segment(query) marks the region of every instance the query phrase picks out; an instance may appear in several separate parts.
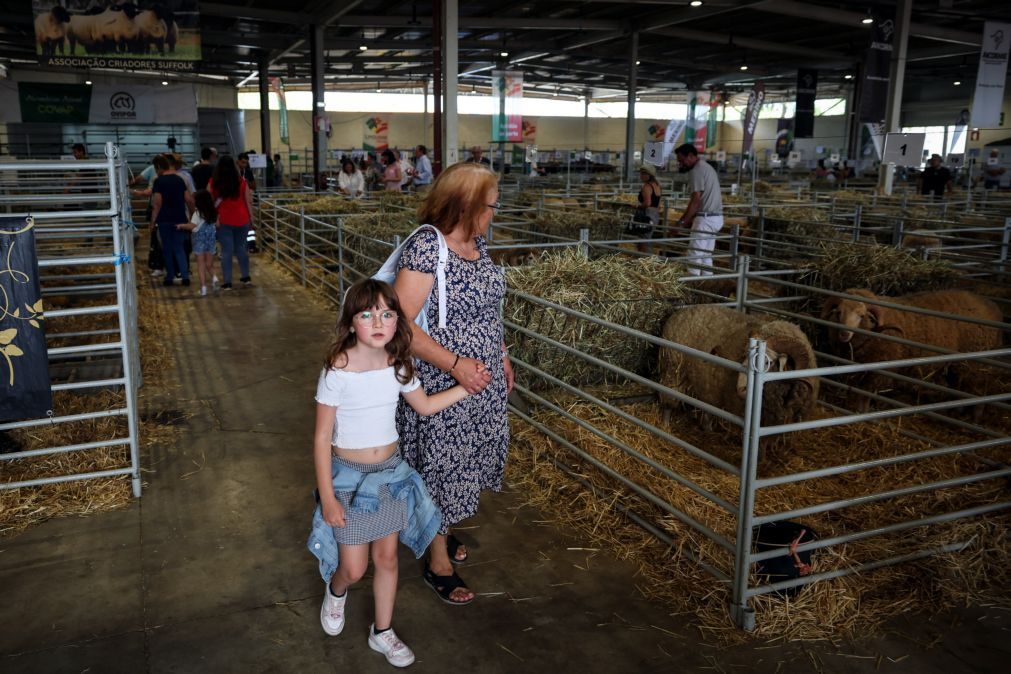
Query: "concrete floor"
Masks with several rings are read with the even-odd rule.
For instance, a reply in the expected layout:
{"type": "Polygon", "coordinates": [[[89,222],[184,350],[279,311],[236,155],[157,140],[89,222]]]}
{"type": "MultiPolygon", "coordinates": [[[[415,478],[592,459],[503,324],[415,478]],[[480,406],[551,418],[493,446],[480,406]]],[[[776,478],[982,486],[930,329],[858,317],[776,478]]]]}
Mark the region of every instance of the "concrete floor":
{"type": "MultiPolygon", "coordinates": [[[[323,585],[305,543],[311,513],[313,392],[333,316],[277,270],[255,264],[256,288],[201,300],[191,288],[158,293],[159,301],[184,303],[187,320],[176,340],[179,354],[178,388],[146,394],[150,410],[179,410],[189,416],[177,446],[156,448],[143,461],[147,486],[143,497],[125,510],[82,518],[53,520],[12,539],[0,540],[0,672],[389,672],[393,669],[365,643],[372,612],[368,577],[351,590],[347,627],[340,637],[326,637],[317,622],[323,585]]],[[[402,547],[400,588],[394,626],[417,655],[416,672],[809,672],[1004,672],[1011,653],[1011,612],[978,609],[893,623],[887,637],[839,644],[751,644],[727,649],[701,644],[690,616],[671,617],[663,607],[639,598],[631,568],[606,554],[570,549],[583,545],[551,527],[537,524],[538,514],[520,506],[520,494],[486,494],[481,512],[460,535],[472,544],[472,558],[459,572],[481,596],[467,608],[442,605],[420,579],[420,564],[402,547]]]]}

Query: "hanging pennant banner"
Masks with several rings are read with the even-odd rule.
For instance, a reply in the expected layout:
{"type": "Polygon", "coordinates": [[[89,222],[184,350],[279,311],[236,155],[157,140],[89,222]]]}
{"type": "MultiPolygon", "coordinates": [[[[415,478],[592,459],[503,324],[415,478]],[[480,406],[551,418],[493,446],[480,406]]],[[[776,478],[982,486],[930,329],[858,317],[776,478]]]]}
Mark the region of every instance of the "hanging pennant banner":
{"type": "Polygon", "coordinates": [[[160,0],[149,7],[138,7],[138,3],[117,2],[106,8],[103,3],[78,2],[79,9],[70,10],[55,0],[35,0],[32,4],[36,38],[35,48],[40,63],[53,67],[76,68],[105,68],[129,70],[192,71],[201,57],[198,0],[160,0]]]}
{"type": "Polygon", "coordinates": [[[881,20],[876,15],[871,42],[866,52],[860,104],[859,122],[880,123],[885,122],[890,80],[890,71],[893,49],[894,23],[892,19],[881,20]]]}
{"type": "Polygon", "coordinates": [[[708,148],[716,145],[718,111],[721,100],[721,94],[713,92],[710,96],[708,113],[706,121],[706,138],[705,147],[708,148]]]}
{"type": "Polygon", "coordinates": [[[748,154],[751,150],[761,110],[764,103],[765,97],[764,85],[760,82],[756,82],[749,96],[744,119],[743,134],[742,154],[748,154]]]}
{"type": "Polygon", "coordinates": [[[688,110],[688,122],[685,134],[685,142],[693,143],[699,153],[703,153],[706,145],[707,120],[710,109],[710,92],[695,92],[690,99],[688,110]]]}
{"type": "Polygon", "coordinates": [[[522,133],[522,142],[528,144],[536,143],[537,127],[537,119],[535,118],[526,117],[522,119],[521,125],[522,133]]]}
{"type": "Polygon", "coordinates": [[[677,139],[685,129],[687,124],[686,120],[676,120],[672,119],[667,125],[665,129],[664,141],[666,145],[673,146],[677,139]]]}
{"type": "Polygon", "coordinates": [[[972,126],[978,128],[996,128],[1000,126],[1005,83],[1008,63],[1009,49],[1011,45],[1011,24],[985,22],[982,40],[982,47],[972,107],[972,126]]]}
{"type": "Polygon", "coordinates": [[[363,144],[363,148],[367,151],[380,152],[389,149],[388,140],[389,123],[385,117],[378,115],[373,115],[365,120],[365,127],[363,144]]]}
{"type": "Polygon", "coordinates": [[[4,422],[43,417],[52,409],[52,396],[50,384],[42,302],[32,219],[4,217],[0,219],[0,422],[4,422]]]}
{"type": "Polygon", "coordinates": [[[794,138],[811,138],[814,134],[814,111],[817,91],[817,71],[809,69],[798,69],[796,108],[794,126],[794,138]]]}
{"type": "Polygon", "coordinates": [[[494,111],[492,117],[492,142],[522,142],[523,138],[521,109],[523,85],[522,71],[493,71],[492,82],[493,101],[494,111]]]}
{"type": "Polygon", "coordinates": [[[287,109],[284,88],[282,80],[277,77],[271,77],[268,81],[269,90],[274,92],[278,98],[279,121],[279,137],[282,144],[290,144],[287,109]]]}

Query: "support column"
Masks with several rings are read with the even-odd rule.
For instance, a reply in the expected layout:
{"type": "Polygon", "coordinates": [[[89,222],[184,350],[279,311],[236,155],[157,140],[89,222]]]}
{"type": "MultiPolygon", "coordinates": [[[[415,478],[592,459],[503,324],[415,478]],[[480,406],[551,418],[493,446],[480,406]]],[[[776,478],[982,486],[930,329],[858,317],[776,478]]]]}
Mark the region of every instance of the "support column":
{"type": "Polygon", "coordinates": [[[433,151],[432,155],[433,171],[433,176],[438,176],[443,168],[444,146],[442,123],[442,96],[443,88],[442,65],[442,0],[433,0],[432,7],[433,78],[433,151]]]}
{"type": "Polygon", "coordinates": [[[269,61],[265,54],[259,58],[258,69],[259,100],[260,102],[261,152],[268,158],[272,158],[271,145],[271,131],[269,101],[269,61]]]}
{"type": "Polygon", "coordinates": [[[327,140],[325,132],[325,125],[316,121],[326,119],[324,90],[324,26],[314,25],[309,27],[310,33],[311,80],[313,109],[313,167],[314,185],[319,189],[325,189],[326,185],[323,175],[326,167],[326,156],[327,140]]]}
{"type": "Polygon", "coordinates": [[[443,0],[443,74],[445,82],[444,93],[444,168],[459,162],[458,120],[457,111],[458,81],[458,41],[459,27],[458,0],[443,0]]]}
{"type": "Polygon", "coordinates": [[[423,86],[422,90],[423,96],[423,122],[422,143],[428,147],[432,147],[428,139],[429,117],[428,99],[429,81],[427,77],[423,81],[423,86]]]}
{"type": "Polygon", "coordinates": [[[901,112],[910,28],[911,20],[912,0],[898,0],[896,11],[896,30],[893,42],[893,52],[890,76],[891,85],[886,117],[887,127],[887,132],[899,132],[900,126],[901,112]]]}
{"type": "Polygon", "coordinates": [[[588,150],[589,136],[589,108],[590,104],[591,90],[588,89],[584,91],[584,107],[583,130],[583,149],[584,151],[588,150]]]}
{"type": "Polygon", "coordinates": [[[636,64],[639,38],[639,34],[637,30],[631,32],[629,59],[628,92],[627,104],[625,174],[625,180],[631,180],[635,169],[634,155],[635,133],[635,105],[637,82],[637,68],[636,64]]]}

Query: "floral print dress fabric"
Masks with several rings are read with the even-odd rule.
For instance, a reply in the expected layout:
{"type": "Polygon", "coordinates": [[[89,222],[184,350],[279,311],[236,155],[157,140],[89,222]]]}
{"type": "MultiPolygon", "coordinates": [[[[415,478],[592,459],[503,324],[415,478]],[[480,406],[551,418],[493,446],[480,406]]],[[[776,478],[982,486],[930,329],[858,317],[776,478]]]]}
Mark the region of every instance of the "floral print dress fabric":
{"type": "MultiPolygon", "coordinates": [[[[505,293],[505,276],[488,255],[484,237],[476,237],[480,258],[474,261],[464,259],[450,250],[446,267],[447,316],[445,328],[438,328],[438,286],[434,281],[438,255],[438,242],[434,231],[422,231],[412,239],[400,258],[399,267],[433,275],[433,286],[427,311],[431,338],[452,352],[483,362],[492,374],[492,381],[484,391],[429,417],[420,417],[402,399],[398,407],[397,424],[401,437],[401,447],[405,460],[420,473],[433,499],[443,514],[441,533],[477,512],[480,493],[484,488],[500,491],[509,439],[506,385],[502,355],[503,331],[500,309],[505,293]]],[[[424,361],[416,360],[418,377],[429,396],[457,384],[453,377],[424,361]]]]}

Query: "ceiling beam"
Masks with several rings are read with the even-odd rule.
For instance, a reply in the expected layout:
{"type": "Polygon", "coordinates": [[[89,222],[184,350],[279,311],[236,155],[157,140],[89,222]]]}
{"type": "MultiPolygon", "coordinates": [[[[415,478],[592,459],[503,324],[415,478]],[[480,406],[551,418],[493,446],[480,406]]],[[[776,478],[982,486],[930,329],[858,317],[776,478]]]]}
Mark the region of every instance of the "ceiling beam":
{"type": "MultiPolygon", "coordinates": [[[[488,16],[482,17],[460,16],[459,25],[461,30],[583,30],[591,31],[600,30],[614,30],[621,27],[622,22],[615,20],[587,19],[560,19],[525,17],[510,17],[488,16]]],[[[340,26],[371,28],[386,28],[431,29],[431,17],[423,17],[372,15],[348,15],[341,19],[340,26]]]]}
{"type": "MultiPolygon", "coordinates": [[[[810,20],[849,26],[853,28],[860,28],[862,19],[867,18],[865,13],[842,10],[790,0],[764,0],[752,6],[756,10],[810,20]]],[[[928,24],[914,22],[910,23],[910,36],[946,42],[976,46],[981,46],[981,33],[974,33],[928,24]]]]}
{"type": "Polygon", "coordinates": [[[226,4],[211,2],[200,2],[199,7],[200,16],[214,16],[235,19],[248,19],[280,24],[300,26],[305,24],[306,20],[305,14],[299,12],[256,8],[247,6],[226,4]]]}
{"type": "Polygon", "coordinates": [[[776,42],[727,34],[716,33],[680,27],[676,29],[662,29],[651,31],[655,35],[665,36],[692,42],[699,42],[715,44],[763,52],[779,53],[822,61],[828,59],[849,62],[857,60],[855,56],[846,54],[829,52],[819,49],[796,46],[782,42],[776,42]]]}

